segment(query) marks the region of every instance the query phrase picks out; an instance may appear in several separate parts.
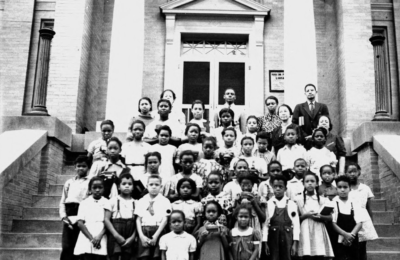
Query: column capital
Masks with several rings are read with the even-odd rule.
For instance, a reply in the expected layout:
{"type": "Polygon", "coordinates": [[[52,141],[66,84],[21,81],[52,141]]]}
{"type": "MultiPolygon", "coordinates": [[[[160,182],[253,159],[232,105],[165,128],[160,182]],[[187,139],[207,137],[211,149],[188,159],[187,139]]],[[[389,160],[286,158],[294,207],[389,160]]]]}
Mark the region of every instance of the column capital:
{"type": "Polygon", "coordinates": [[[40,37],[51,40],[54,36],[56,33],[52,29],[46,28],[44,28],[39,30],[40,36],[40,37]]]}
{"type": "Polygon", "coordinates": [[[381,34],[375,33],[369,38],[371,39],[369,39],[372,45],[375,46],[383,45],[383,42],[384,44],[386,37],[381,34]]]}

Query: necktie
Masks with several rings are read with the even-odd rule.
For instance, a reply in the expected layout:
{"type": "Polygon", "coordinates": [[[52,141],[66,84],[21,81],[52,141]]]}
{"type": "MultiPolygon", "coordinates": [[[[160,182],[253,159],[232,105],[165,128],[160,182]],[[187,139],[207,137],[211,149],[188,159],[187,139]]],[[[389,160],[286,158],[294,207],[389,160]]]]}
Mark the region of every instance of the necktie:
{"type": "Polygon", "coordinates": [[[312,101],[310,104],[310,109],[311,115],[314,115],[314,104],[312,101]]]}
{"type": "Polygon", "coordinates": [[[150,203],[148,209],[149,213],[153,216],[154,215],[154,211],[153,207],[154,201],[150,201],[150,203]]]}

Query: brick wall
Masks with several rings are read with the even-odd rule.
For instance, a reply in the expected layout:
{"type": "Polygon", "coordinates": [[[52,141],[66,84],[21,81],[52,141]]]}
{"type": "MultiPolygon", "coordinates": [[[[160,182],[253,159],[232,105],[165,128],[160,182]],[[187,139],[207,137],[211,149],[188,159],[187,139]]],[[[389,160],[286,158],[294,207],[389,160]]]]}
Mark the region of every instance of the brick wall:
{"type": "Polygon", "coordinates": [[[380,198],[381,194],[381,188],[379,180],[379,176],[378,157],[377,153],[373,150],[372,143],[366,143],[357,153],[358,158],[358,162],[362,170],[360,178],[361,182],[369,186],[375,195],[376,198],[380,198]]]}
{"type": "Polygon", "coordinates": [[[395,222],[398,223],[400,222],[400,180],[397,176],[386,164],[380,156],[378,160],[379,168],[379,176],[381,185],[382,195],[383,198],[386,199],[388,210],[393,210],[395,217],[395,222]]]}
{"type": "Polygon", "coordinates": [[[64,147],[58,142],[54,140],[50,139],[47,145],[42,149],[41,156],[40,168],[38,188],[38,194],[47,194],[48,190],[50,184],[56,184],[56,175],[62,174],[62,169],[64,161],[64,147]]]}

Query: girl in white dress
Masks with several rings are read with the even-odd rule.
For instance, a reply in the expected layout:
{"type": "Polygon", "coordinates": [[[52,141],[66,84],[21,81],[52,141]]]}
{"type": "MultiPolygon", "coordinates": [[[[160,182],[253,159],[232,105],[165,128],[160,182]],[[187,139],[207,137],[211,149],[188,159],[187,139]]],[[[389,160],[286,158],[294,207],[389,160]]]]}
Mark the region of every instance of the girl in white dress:
{"type": "Polygon", "coordinates": [[[88,198],[81,202],[78,212],[77,219],[78,217],[78,226],[81,230],[74,251],[74,255],[82,255],[84,260],[90,260],[94,259],[103,260],[107,259],[107,237],[105,234],[106,231],[104,221],[106,211],[110,211],[110,205],[108,200],[102,196],[104,191],[104,181],[102,178],[95,176],[89,181],[89,189],[92,194],[88,198]]]}

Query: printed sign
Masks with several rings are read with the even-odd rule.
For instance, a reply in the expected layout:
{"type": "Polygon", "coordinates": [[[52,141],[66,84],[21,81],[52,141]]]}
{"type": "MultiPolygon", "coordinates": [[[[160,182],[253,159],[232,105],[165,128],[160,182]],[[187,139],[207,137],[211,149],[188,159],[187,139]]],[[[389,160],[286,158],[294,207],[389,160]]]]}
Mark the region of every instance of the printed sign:
{"type": "Polygon", "coordinates": [[[270,70],[269,72],[270,92],[284,92],[284,71],[282,70],[270,70]]]}

